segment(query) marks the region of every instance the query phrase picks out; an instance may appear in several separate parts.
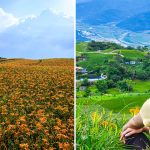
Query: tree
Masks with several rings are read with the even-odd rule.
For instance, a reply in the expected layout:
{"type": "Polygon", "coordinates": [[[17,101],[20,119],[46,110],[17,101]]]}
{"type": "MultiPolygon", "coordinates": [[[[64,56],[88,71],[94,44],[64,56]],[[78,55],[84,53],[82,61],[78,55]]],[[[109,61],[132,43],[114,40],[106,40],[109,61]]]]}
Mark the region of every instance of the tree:
{"type": "Polygon", "coordinates": [[[116,85],[114,81],[112,80],[107,80],[107,84],[108,88],[114,88],[116,85]]]}
{"type": "Polygon", "coordinates": [[[119,52],[114,56],[114,60],[120,63],[123,62],[123,59],[120,52],[119,52]]]}
{"type": "Polygon", "coordinates": [[[124,80],[126,81],[128,87],[128,91],[132,91],[133,90],[132,85],[132,80],[128,79],[124,80]]]}
{"type": "Polygon", "coordinates": [[[141,80],[145,80],[149,78],[149,77],[146,71],[144,70],[137,70],[136,73],[136,78],[141,80]]]}
{"type": "Polygon", "coordinates": [[[122,79],[122,77],[120,75],[114,74],[112,75],[111,75],[110,79],[114,81],[112,82],[116,82],[122,79]]]}
{"type": "Polygon", "coordinates": [[[132,86],[127,83],[127,80],[123,80],[121,81],[120,81],[117,83],[117,87],[122,91],[132,91],[133,90],[132,86]]]}
{"type": "Polygon", "coordinates": [[[89,97],[91,95],[91,91],[88,87],[85,91],[84,97],[89,97]]]}
{"type": "Polygon", "coordinates": [[[150,57],[150,52],[148,52],[145,56],[145,60],[143,61],[149,61],[150,57]]]}
{"type": "Polygon", "coordinates": [[[134,50],[135,48],[131,46],[127,46],[126,49],[134,50]]]}
{"type": "Polygon", "coordinates": [[[89,83],[87,78],[83,79],[83,80],[81,84],[83,86],[89,86],[89,83]]]}
{"type": "Polygon", "coordinates": [[[92,41],[88,43],[88,50],[95,51],[100,50],[113,49],[113,50],[118,49],[122,49],[126,48],[118,44],[111,42],[100,42],[92,41]]]}
{"type": "Polygon", "coordinates": [[[99,80],[96,82],[96,86],[98,90],[102,93],[106,93],[106,92],[108,88],[107,82],[104,80],[99,80]]]}
{"type": "Polygon", "coordinates": [[[122,65],[122,64],[116,62],[111,64],[108,66],[108,72],[107,70],[108,74],[108,78],[114,81],[115,82],[119,81],[117,80],[122,80],[123,78],[128,76],[128,71],[127,67],[122,65]]]}

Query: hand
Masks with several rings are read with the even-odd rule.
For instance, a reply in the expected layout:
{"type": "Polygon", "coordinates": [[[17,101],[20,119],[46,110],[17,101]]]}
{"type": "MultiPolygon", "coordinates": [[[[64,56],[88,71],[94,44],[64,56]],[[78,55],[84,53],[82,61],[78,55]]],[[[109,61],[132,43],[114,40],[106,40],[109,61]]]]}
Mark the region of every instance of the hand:
{"type": "Polygon", "coordinates": [[[122,132],[120,136],[120,140],[124,142],[125,144],[125,138],[134,134],[143,132],[143,128],[138,129],[128,128],[122,132]]]}

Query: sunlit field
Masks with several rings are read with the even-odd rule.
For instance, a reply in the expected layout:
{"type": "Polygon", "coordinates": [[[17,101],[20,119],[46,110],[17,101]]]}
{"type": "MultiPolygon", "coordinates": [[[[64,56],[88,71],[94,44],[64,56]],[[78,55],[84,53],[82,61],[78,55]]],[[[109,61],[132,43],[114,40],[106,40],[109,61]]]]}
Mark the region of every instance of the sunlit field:
{"type": "Polygon", "coordinates": [[[60,149],[64,150],[68,150],[73,149],[74,129],[74,108],[74,68],[73,59],[58,59],[36,60],[14,59],[9,59],[0,61],[0,125],[0,149],[7,150],[7,149],[16,150],[20,149],[24,150],[28,150],[32,149],[37,150],[47,150],[45,149],[53,150],[60,149]]]}
{"type": "Polygon", "coordinates": [[[124,150],[125,148],[122,142],[119,140],[123,125],[136,114],[139,112],[141,106],[144,102],[144,101],[150,97],[149,93],[145,94],[122,94],[115,96],[99,96],[84,98],[78,98],[77,101],[77,150],[124,150]]]}

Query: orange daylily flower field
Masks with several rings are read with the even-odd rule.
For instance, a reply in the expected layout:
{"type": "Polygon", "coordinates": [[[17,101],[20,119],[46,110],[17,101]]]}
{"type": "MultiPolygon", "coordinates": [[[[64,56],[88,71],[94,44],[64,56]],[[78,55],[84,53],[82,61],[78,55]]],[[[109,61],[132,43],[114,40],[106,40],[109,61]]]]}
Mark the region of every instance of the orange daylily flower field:
{"type": "Polygon", "coordinates": [[[4,61],[0,61],[0,149],[29,150],[43,150],[54,150],[56,149],[69,150],[73,149],[74,129],[74,74],[74,63],[73,59],[52,59],[38,60],[16,59],[8,59],[4,61]]]}

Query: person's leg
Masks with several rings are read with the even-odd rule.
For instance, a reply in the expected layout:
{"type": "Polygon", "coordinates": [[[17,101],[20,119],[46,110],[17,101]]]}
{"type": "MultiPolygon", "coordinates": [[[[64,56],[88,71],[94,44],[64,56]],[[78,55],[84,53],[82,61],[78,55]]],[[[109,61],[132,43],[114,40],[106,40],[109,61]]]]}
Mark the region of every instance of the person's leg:
{"type": "Polygon", "coordinates": [[[126,138],[126,144],[125,142],[126,148],[134,150],[142,150],[147,148],[148,146],[150,149],[150,141],[146,136],[144,133],[137,133],[139,134],[135,134],[126,138]]]}

